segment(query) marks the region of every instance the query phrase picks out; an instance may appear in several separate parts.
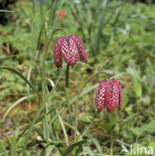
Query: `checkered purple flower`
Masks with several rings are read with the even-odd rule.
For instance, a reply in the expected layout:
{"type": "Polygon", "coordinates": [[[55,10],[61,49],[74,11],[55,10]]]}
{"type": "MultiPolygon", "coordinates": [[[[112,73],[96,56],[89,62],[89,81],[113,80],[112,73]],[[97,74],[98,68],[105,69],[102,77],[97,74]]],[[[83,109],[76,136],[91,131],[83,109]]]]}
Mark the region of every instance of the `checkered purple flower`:
{"type": "Polygon", "coordinates": [[[101,112],[104,108],[105,107],[109,113],[112,113],[118,104],[119,104],[120,109],[121,108],[122,102],[122,88],[120,82],[117,80],[108,81],[106,80],[102,80],[99,85],[96,96],[96,105],[98,112],[101,112]]]}
{"type": "Polygon", "coordinates": [[[62,67],[62,57],[63,57],[67,64],[71,65],[73,67],[76,63],[78,60],[79,59],[87,64],[88,60],[85,50],[81,41],[77,35],[71,35],[66,37],[61,37],[56,40],[56,43],[54,51],[54,57],[55,63],[57,67],[62,67]]]}

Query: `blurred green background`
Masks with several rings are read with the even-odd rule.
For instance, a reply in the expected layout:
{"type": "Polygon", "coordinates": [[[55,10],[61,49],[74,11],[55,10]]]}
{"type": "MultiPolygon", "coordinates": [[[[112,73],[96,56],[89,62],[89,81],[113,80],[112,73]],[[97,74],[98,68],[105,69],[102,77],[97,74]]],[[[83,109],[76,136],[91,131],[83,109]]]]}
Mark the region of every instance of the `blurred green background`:
{"type": "MultiPolygon", "coordinates": [[[[128,148],[131,143],[135,147],[140,146],[153,147],[155,152],[155,65],[155,4],[153,0],[148,0],[142,1],[134,0],[130,1],[126,0],[58,0],[0,0],[0,66],[12,68],[16,70],[32,83],[40,93],[42,89],[41,84],[40,68],[46,48],[47,42],[53,30],[57,28],[62,28],[66,31],[67,35],[73,34],[77,34],[83,42],[86,51],[88,56],[88,64],[79,62],[72,68],[70,68],[70,94],[72,102],[73,120],[78,115],[78,130],[82,137],[74,141],[71,127],[70,122],[66,112],[61,114],[61,117],[67,130],[67,135],[71,144],[78,143],[81,138],[87,142],[78,144],[79,152],[73,145],[67,155],[98,155],[120,155],[121,145],[125,144],[128,148]],[[119,79],[123,87],[123,102],[121,110],[116,110],[110,115],[105,111],[98,113],[96,109],[95,102],[96,88],[99,81],[105,79],[119,79]],[[62,10],[65,15],[59,15],[62,10]],[[75,111],[77,106],[79,111],[75,111]],[[95,74],[93,78],[90,77],[95,74]]],[[[24,140],[28,131],[31,122],[34,118],[35,114],[40,106],[37,98],[31,96],[33,92],[29,86],[17,75],[9,71],[0,69],[0,115],[1,119],[0,130],[0,155],[24,155],[20,152],[26,147],[26,155],[61,155],[66,149],[66,145],[62,143],[60,147],[58,145],[64,138],[61,128],[61,123],[58,122],[58,117],[51,114],[52,124],[50,134],[51,140],[51,144],[43,143],[42,130],[39,120],[34,126],[34,128],[26,145],[24,140]],[[58,144],[52,143],[53,139],[58,144]]],[[[46,87],[50,93],[49,104],[50,108],[57,107],[57,112],[61,109],[65,100],[64,94],[65,64],[63,60],[63,69],[57,69],[54,63],[53,52],[56,38],[65,35],[59,31],[54,36],[49,46],[46,64],[46,77],[55,83],[54,89],[49,82],[46,87]]]]}

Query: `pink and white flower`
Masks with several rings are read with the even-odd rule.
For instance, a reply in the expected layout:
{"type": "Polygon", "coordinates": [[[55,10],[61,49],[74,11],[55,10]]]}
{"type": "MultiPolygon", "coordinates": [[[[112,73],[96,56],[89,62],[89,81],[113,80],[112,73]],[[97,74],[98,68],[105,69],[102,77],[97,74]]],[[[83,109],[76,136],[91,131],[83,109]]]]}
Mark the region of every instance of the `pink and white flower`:
{"type": "Polygon", "coordinates": [[[120,82],[117,80],[108,81],[106,80],[102,80],[99,85],[96,96],[96,105],[98,112],[101,112],[105,107],[109,113],[112,113],[118,104],[121,109],[122,101],[122,88],[120,82]]]}
{"type": "Polygon", "coordinates": [[[88,60],[85,50],[81,41],[77,35],[71,35],[66,37],[61,37],[56,40],[56,44],[54,50],[54,57],[55,63],[57,67],[62,67],[62,57],[63,57],[67,64],[71,65],[73,67],[76,63],[78,60],[79,59],[87,64],[88,60]]]}

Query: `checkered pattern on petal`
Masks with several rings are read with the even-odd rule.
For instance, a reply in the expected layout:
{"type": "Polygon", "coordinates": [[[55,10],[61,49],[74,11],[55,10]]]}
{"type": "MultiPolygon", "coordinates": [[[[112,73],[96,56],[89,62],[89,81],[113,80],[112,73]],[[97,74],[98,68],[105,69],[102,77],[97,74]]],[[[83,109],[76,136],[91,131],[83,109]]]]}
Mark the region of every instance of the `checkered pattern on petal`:
{"type": "Polygon", "coordinates": [[[109,82],[107,86],[105,97],[106,97],[106,102],[105,106],[108,112],[111,113],[112,113],[118,104],[119,102],[119,96],[120,98],[119,93],[119,89],[118,82],[116,80],[112,80],[114,81],[109,82]]]}
{"type": "Polygon", "coordinates": [[[62,57],[61,50],[62,44],[64,40],[64,37],[61,37],[57,39],[56,42],[54,50],[54,61],[56,66],[58,67],[62,67],[62,57]]]}
{"type": "Polygon", "coordinates": [[[72,66],[74,66],[76,63],[79,57],[78,50],[76,45],[74,41],[75,40],[70,39],[72,38],[66,37],[62,44],[61,51],[62,51],[62,55],[67,63],[72,66]]]}
{"type": "Polygon", "coordinates": [[[99,85],[97,92],[95,102],[96,100],[96,105],[98,112],[100,112],[104,109],[105,103],[105,95],[106,89],[108,82],[106,80],[102,80],[99,85]]]}
{"type": "Polygon", "coordinates": [[[122,87],[120,81],[116,80],[111,81],[116,84],[114,85],[117,85],[119,92],[119,106],[121,109],[122,103],[122,87]]]}
{"type": "Polygon", "coordinates": [[[70,35],[69,38],[73,39],[75,42],[77,46],[79,51],[77,52],[79,52],[80,60],[87,63],[88,61],[87,55],[85,51],[84,47],[80,39],[77,35],[70,35]]]}

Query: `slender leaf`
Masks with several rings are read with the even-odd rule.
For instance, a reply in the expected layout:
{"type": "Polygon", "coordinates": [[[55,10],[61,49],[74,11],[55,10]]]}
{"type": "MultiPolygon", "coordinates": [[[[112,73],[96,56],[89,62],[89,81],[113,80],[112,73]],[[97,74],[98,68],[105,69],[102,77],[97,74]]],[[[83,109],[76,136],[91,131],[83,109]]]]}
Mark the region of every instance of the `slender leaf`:
{"type": "Polygon", "coordinates": [[[101,147],[98,141],[89,133],[87,133],[87,135],[95,145],[99,153],[102,154],[103,152],[101,147]]]}
{"type": "Polygon", "coordinates": [[[83,153],[82,154],[82,155],[89,154],[89,156],[95,156],[94,152],[93,152],[89,146],[84,146],[83,148],[85,152],[83,153]]]}
{"type": "Polygon", "coordinates": [[[13,13],[15,11],[5,10],[0,10],[0,12],[13,13]]]}
{"type": "Polygon", "coordinates": [[[80,146],[85,143],[87,142],[84,140],[81,141],[77,142],[71,145],[64,150],[61,156],[66,156],[73,151],[74,148],[80,146]]]}
{"type": "Polygon", "coordinates": [[[19,99],[9,107],[9,108],[4,115],[2,119],[2,121],[4,121],[9,112],[15,107],[22,102],[32,97],[35,97],[32,95],[28,96],[26,96],[19,99]]]}
{"type": "Polygon", "coordinates": [[[4,69],[12,72],[16,74],[28,84],[33,90],[34,91],[36,92],[39,98],[41,98],[39,94],[39,93],[31,83],[31,82],[26,79],[23,75],[16,70],[8,67],[0,67],[0,69],[4,69]]]}

